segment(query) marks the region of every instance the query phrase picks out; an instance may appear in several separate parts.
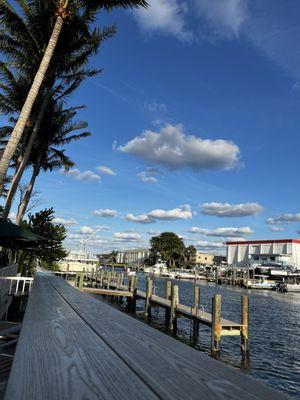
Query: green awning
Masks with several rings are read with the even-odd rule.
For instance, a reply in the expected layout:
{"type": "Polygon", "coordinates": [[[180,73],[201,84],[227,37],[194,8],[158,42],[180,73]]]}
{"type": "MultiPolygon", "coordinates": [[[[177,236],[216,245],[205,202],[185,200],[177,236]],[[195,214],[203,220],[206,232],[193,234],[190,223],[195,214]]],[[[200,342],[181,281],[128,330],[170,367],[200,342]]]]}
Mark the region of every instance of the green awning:
{"type": "Polygon", "coordinates": [[[8,221],[0,219],[0,245],[10,247],[14,247],[19,245],[22,247],[30,245],[36,246],[41,242],[49,240],[28,230],[14,224],[8,221]]]}

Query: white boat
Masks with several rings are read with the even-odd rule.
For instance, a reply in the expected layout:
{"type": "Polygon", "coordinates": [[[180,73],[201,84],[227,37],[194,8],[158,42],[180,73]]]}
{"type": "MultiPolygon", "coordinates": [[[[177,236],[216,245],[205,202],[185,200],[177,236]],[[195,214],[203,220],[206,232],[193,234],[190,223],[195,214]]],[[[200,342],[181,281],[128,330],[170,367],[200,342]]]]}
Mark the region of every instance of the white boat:
{"type": "Polygon", "coordinates": [[[175,279],[175,272],[173,271],[163,271],[161,274],[162,277],[165,277],[171,279],[175,279]]]}
{"type": "Polygon", "coordinates": [[[286,284],[286,291],[289,292],[300,292],[300,284],[286,284]]]}
{"type": "Polygon", "coordinates": [[[260,276],[256,276],[254,280],[248,280],[246,286],[250,289],[257,289],[272,290],[276,288],[276,283],[273,281],[269,281],[267,278],[269,277],[262,275],[258,275],[260,276]]]}
{"type": "Polygon", "coordinates": [[[144,270],[145,273],[147,273],[160,276],[168,276],[169,272],[167,266],[166,267],[166,262],[160,260],[154,265],[149,267],[145,267],[144,270]]]}
{"type": "Polygon", "coordinates": [[[129,267],[125,270],[125,274],[128,276],[136,276],[136,271],[131,270],[129,267]]]}
{"type": "Polygon", "coordinates": [[[290,279],[286,281],[284,280],[276,285],[276,290],[283,292],[291,292],[300,293],[300,283],[299,279],[290,279]]]}
{"type": "Polygon", "coordinates": [[[197,279],[197,275],[196,275],[195,271],[187,270],[180,270],[176,272],[175,273],[175,278],[178,279],[197,279]]]}

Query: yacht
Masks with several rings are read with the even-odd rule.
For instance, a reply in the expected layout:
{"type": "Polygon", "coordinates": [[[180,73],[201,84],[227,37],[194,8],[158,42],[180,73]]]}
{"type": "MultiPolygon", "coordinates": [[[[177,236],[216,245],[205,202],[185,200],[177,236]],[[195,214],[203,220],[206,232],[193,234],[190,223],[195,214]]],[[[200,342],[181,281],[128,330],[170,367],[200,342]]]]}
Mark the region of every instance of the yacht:
{"type": "Polygon", "coordinates": [[[98,268],[98,258],[91,254],[81,250],[77,251],[70,251],[68,255],[64,258],[58,262],[59,270],[63,272],[79,272],[84,270],[87,271],[91,271],[93,268],[95,272],[98,268]]]}
{"type": "Polygon", "coordinates": [[[268,280],[268,276],[264,275],[256,275],[254,279],[252,280],[248,280],[246,284],[246,287],[250,289],[255,289],[274,290],[276,287],[276,283],[273,281],[268,280]]]}

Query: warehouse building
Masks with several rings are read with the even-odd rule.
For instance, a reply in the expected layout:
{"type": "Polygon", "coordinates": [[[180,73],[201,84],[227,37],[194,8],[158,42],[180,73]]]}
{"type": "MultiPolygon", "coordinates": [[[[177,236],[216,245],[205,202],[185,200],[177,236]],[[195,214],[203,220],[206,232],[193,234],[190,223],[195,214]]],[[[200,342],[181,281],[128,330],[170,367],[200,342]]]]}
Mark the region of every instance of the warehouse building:
{"type": "Polygon", "coordinates": [[[291,266],[295,269],[300,268],[300,240],[292,239],[284,239],[280,240],[268,240],[229,242],[226,243],[227,247],[227,261],[229,266],[246,267],[252,264],[260,264],[275,263],[282,264],[282,266],[291,266]]]}

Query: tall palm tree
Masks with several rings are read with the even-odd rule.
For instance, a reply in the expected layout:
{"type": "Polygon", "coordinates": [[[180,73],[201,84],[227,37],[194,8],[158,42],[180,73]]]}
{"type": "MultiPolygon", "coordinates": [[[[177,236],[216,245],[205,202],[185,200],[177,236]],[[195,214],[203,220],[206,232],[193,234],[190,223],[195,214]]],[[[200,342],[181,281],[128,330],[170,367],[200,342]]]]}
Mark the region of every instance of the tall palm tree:
{"type": "MultiPolygon", "coordinates": [[[[57,0],[54,5],[52,16],[55,20],[53,24],[53,28],[46,48],[44,52],[39,66],[16,124],[0,161],[0,193],[1,195],[4,179],[10,162],[15,152],[22,137],[26,124],[43,82],[45,78],[62,30],[65,21],[69,18],[74,18],[80,20],[81,16],[85,17],[87,14],[91,14],[90,22],[93,22],[95,13],[101,9],[108,10],[119,7],[128,8],[138,7],[142,6],[146,8],[147,4],[145,0],[57,0]]],[[[7,0],[1,0],[0,13],[3,24],[10,24],[13,13],[13,24],[18,16],[7,2],[7,0]]],[[[30,10],[31,4],[25,0],[17,1],[27,15],[33,16],[30,10]]],[[[26,38],[32,33],[26,31],[26,38]]],[[[20,18],[17,18],[18,22],[20,18]]]]}
{"type": "MultiPolygon", "coordinates": [[[[22,157],[20,162],[17,165],[17,171],[14,176],[8,193],[2,217],[6,219],[8,216],[19,184],[21,179],[20,169],[23,170],[30,165],[39,165],[40,163],[36,161],[42,155],[42,159],[49,150],[54,151],[52,146],[59,147],[64,146],[72,142],[91,135],[90,132],[83,131],[87,126],[86,121],[73,121],[79,109],[83,108],[83,106],[73,107],[66,109],[63,108],[63,103],[51,100],[50,104],[48,106],[47,112],[39,122],[39,130],[31,153],[25,165],[25,159],[22,157]]],[[[32,128],[35,129],[36,125],[32,128]]]]}
{"type": "MultiPolygon", "coordinates": [[[[60,57],[59,67],[52,68],[51,74],[52,78],[49,83],[45,82],[43,92],[41,92],[33,110],[31,117],[27,124],[29,127],[25,128],[25,136],[19,144],[19,151],[20,157],[15,151],[14,162],[16,168],[16,172],[13,179],[11,188],[8,194],[7,205],[3,214],[3,218],[7,217],[10,206],[28,161],[42,119],[48,104],[50,97],[52,97],[59,101],[64,100],[79,86],[82,81],[89,77],[93,76],[102,70],[89,68],[85,66],[89,56],[97,51],[102,42],[113,35],[116,27],[112,26],[101,29],[94,29],[90,36],[85,35],[85,39],[71,37],[67,39],[64,45],[58,47],[57,53],[60,57]],[[53,82],[56,75],[56,83],[53,82]],[[70,57],[65,57],[66,53],[70,57]]],[[[0,37],[0,51],[1,49],[1,43],[9,59],[13,61],[13,68],[10,68],[5,62],[0,62],[0,89],[3,91],[0,94],[0,111],[6,114],[15,115],[20,112],[35,72],[35,62],[31,62],[36,45],[37,42],[41,48],[48,38],[46,33],[43,39],[39,38],[43,25],[35,29],[30,40],[25,41],[18,47],[17,52],[18,56],[15,61],[15,49],[11,47],[7,47],[7,38],[0,37]],[[17,77],[15,72],[16,66],[19,73],[17,77]]],[[[12,132],[6,129],[7,134],[12,132]]],[[[42,17],[37,21],[43,21],[42,17]]]]}

